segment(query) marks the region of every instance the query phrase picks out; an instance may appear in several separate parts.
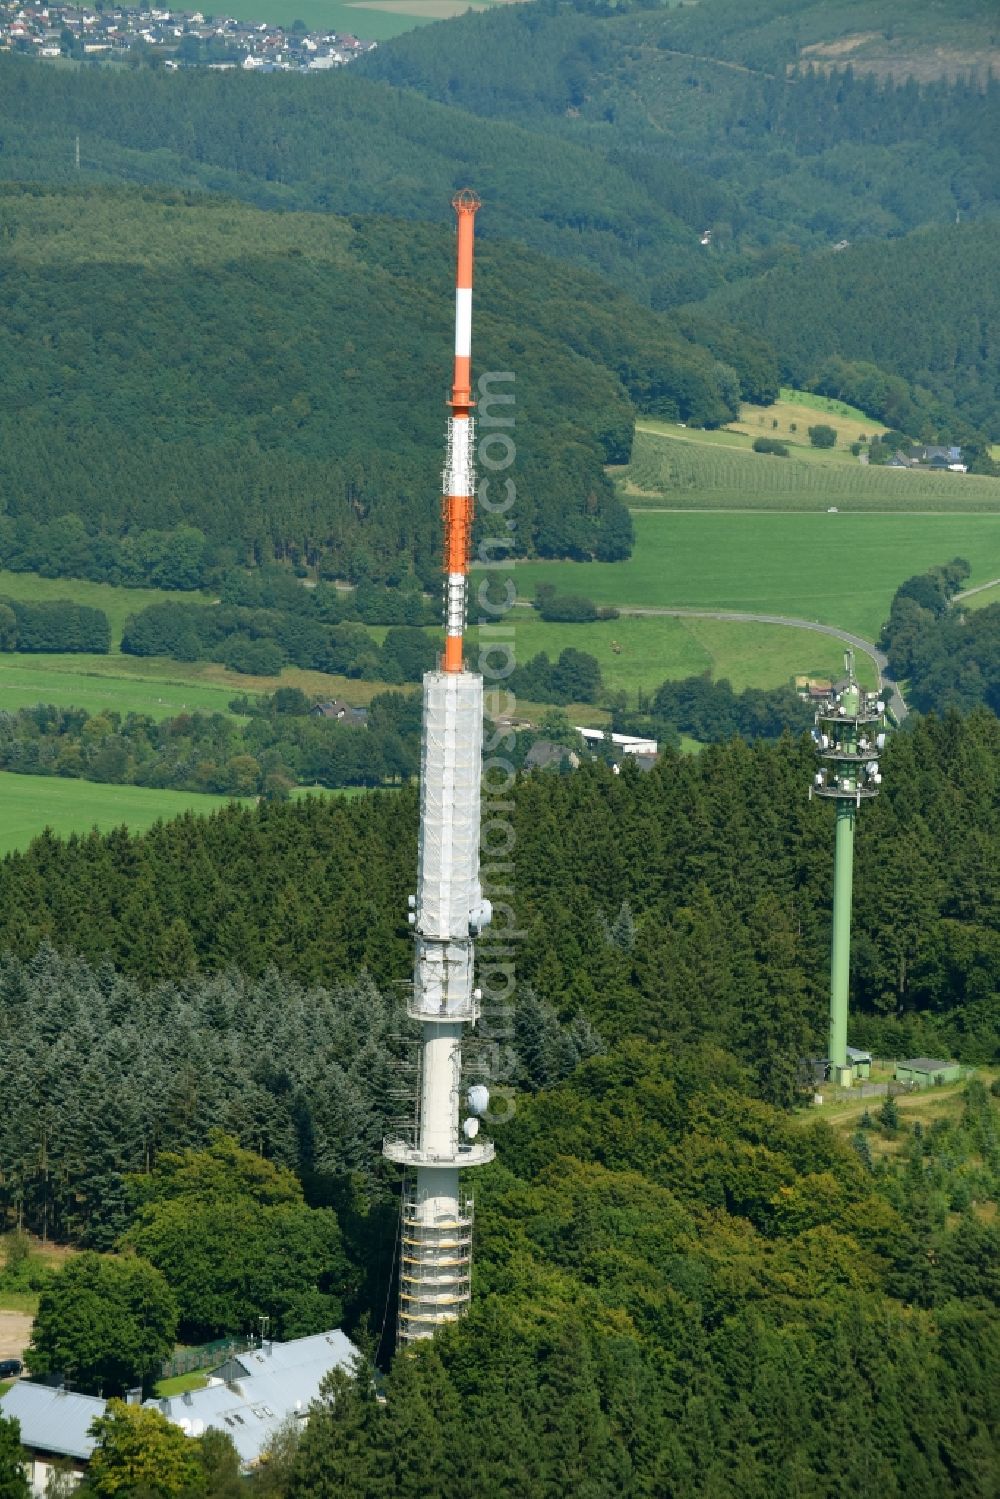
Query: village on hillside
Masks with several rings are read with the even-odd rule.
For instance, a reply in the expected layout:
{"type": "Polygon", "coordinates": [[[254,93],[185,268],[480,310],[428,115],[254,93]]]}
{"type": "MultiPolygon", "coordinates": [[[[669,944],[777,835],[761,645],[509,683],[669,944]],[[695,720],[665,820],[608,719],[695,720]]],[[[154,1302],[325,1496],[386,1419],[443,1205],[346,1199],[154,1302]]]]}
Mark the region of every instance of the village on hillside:
{"type": "Polygon", "coordinates": [[[287,29],[264,22],[164,8],[134,9],[103,4],[27,6],[0,1],[0,50],[44,58],[162,63],[167,70],[190,66],[269,71],[320,71],[343,66],[376,47],[376,42],[330,31],[311,32],[298,20],[287,29]]]}

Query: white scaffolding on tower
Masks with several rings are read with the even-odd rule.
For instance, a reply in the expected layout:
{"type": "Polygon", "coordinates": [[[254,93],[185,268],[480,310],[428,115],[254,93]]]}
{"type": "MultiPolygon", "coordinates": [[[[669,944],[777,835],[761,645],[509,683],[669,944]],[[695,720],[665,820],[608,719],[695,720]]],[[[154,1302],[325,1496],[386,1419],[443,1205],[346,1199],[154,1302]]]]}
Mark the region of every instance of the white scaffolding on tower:
{"type": "Polygon", "coordinates": [[[460,1170],[493,1160],[493,1142],[478,1139],[479,1118],[489,1102],[485,1088],[470,1089],[470,1114],[462,1124],[462,1039],[465,1027],[477,1022],[479,993],[474,986],[474,939],[490,921],[490,905],[483,897],[479,874],[483,683],[480,675],[466,671],[462,652],[474,483],[470,380],[473,223],[479,200],[464,192],[454,200],[459,229],[455,361],[444,485],[446,646],[442,669],[425,674],[423,685],[420,821],[417,891],[410,899],[410,921],[415,939],[414,982],[406,1010],[421,1028],[419,1082],[414,1109],[414,1127],[400,1129],[384,1141],[383,1155],[407,1169],[402,1192],[398,1337],[401,1344],[432,1335],[439,1326],[462,1315],[471,1298],[473,1202],[460,1191],[460,1170]]]}

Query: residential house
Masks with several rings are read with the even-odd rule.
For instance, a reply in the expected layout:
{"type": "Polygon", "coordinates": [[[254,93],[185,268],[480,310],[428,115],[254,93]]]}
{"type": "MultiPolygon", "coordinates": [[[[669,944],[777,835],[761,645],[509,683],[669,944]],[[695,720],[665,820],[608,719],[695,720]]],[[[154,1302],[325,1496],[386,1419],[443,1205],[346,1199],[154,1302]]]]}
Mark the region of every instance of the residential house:
{"type": "Polygon", "coordinates": [[[96,1442],[89,1430],[93,1421],[104,1413],[106,1402],[101,1399],[19,1379],[0,1399],[0,1416],[14,1418],[19,1422],[21,1443],[27,1455],[27,1474],[32,1493],[38,1499],[44,1499],[50,1475],[55,1470],[61,1470],[74,1485],[81,1481],[96,1442]]]}
{"type": "Polygon", "coordinates": [[[554,768],[561,769],[565,766],[576,769],[580,763],[580,756],[572,750],[547,739],[540,739],[535,742],[528,751],[523,762],[523,769],[530,771],[554,768]]]}
{"type": "Polygon", "coordinates": [[[328,701],[316,703],[310,711],[312,717],[330,720],[337,720],[349,726],[362,727],[367,726],[368,714],[367,709],[353,707],[343,700],[335,699],[328,701]]]}

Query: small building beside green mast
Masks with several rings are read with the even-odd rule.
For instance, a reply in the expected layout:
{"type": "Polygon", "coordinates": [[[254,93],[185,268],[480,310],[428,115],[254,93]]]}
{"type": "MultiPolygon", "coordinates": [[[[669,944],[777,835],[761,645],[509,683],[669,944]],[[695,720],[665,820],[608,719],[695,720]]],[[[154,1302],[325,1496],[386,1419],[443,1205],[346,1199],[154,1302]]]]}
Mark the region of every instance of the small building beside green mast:
{"type": "Polygon", "coordinates": [[[885,745],[885,704],[877,695],[866,692],[855,680],[853,650],[845,653],[846,679],[817,710],[813,735],[820,763],[809,793],[836,803],[828,1061],[828,1079],[837,1086],[850,1087],[855,1076],[867,1074],[871,1058],[848,1047],[849,984],[855,819],[862,802],[877,796],[882,777],[878,757],[885,745]],[[862,1055],[868,1062],[868,1069],[859,1069],[858,1060],[862,1055]]]}

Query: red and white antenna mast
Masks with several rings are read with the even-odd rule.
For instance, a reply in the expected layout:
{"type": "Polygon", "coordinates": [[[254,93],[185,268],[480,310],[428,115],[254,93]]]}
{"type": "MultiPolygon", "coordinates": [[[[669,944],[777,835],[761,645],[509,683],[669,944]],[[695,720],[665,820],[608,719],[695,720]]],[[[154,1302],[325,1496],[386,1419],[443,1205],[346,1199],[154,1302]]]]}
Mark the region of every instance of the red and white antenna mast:
{"type": "Polygon", "coordinates": [[[474,216],[480,205],[477,196],[464,190],[453,200],[458,222],[455,355],[444,481],[445,654],[440,668],[423,679],[420,821],[417,890],[408,902],[415,941],[414,980],[407,1012],[421,1028],[420,1091],[414,1127],[384,1141],[383,1155],[407,1168],[402,1201],[398,1333],[400,1344],[425,1338],[466,1311],[471,1297],[472,1199],[460,1191],[459,1171],[493,1159],[493,1143],[478,1138],[479,1117],[488,1107],[488,1091],[479,1084],[463,1094],[461,1048],[464,1029],[479,1017],[479,991],[474,988],[474,939],[490,921],[491,907],[482,894],[479,876],[483,677],[464,669],[463,655],[474,488],[471,377],[471,322],[474,216]]]}
{"type": "Polygon", "coordinates": [[[467,188],[457,194],[452,203],[457,217],[457,253],[454,373],[449,403],[452,409],[447,438],[447,455],[443,478],[443,513],[445,534],[446,616],[444,670],[450,673],[462,671],[463,634],[465,625],[474,492],[472,399],[471,394],[471,331],[475,216],[481,200],[467,188]]]}

